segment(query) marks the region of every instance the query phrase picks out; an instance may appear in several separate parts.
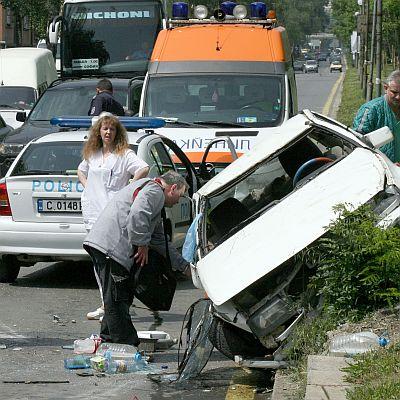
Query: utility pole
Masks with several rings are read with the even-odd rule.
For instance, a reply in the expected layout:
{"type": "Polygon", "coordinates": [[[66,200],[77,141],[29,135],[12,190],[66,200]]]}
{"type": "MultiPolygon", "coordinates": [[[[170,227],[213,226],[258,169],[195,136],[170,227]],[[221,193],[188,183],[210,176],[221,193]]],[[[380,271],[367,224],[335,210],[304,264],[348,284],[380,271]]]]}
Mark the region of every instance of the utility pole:
{"type": "Polygon", "coordinates": [[[365,2],[365,31],[364,36],[365,34],[364,41],[364,64],[362,82],[363,96],[365,99],[367,94],[368,72],[368,46],[369,24],[369,0],[364,0],[365,2]]]}
{"type": "Polygon", "coordinates": [[[376,0],[377,4],[376,11],[376,20],[377,18],[376,27],[376,71],[377,69],[376,76],[376,93],[377,97],[380,97],[382,92],[381,82],[382,68],[382,0],[376,0]]]}
{"type": "Polygon", "coordinates": [[[362,87],[363,77],[364,55],[364,28],[365,4],[363,0],[358,0],[358,4],[360,5],[360,13],[358,16],[358,22],[357,26],[360,37],[360,50],[358,64],[358,73],[360,81],[361,89],[362,87]]]}
{"type": "Polygon", "coordinates": [[[372,99],[373,93],[373,73],[374,69],[375,51],[375,41],[376,33],[377,11],[377,0],[374,0],[374,4],[372,18],[372,24],[371,45],[369,71],[369,75],[366,100],[369,101],[372,99]]]}

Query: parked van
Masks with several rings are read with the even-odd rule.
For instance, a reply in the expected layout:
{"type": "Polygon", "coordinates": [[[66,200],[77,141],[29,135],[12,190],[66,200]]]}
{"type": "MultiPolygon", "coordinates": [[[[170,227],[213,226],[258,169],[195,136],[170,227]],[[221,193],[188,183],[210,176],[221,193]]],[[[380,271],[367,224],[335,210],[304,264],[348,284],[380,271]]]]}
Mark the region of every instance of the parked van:
{"type": "MultiPolygon", "coordinates": [[[[153,50],[147,74],[143,84],[139,115],[167,118],[167,125],[157,132],[172,139],[185,151],[192,163],[200,163],[204,156],[204,150],[211,141],[221,136],[229,136],[239,156],[252,148],[258,140],[268,134],[271,127],[278,126],[297,113],[297,93],[290,46],[285,28],[278,26],[273,12],[267,13],[266,8],[255,18],[252,5],[251,19],[246,18],[246,6],[229,7],[232,2],[225,2],[208,18],[209,13],[205,6],[195,6],[193,19],[178,12],[169,23],[169,28],[160,32],[153,50]]],[[[232,161],[228,143],[222,140],[215,145],[207,156],[211,169],[225,166],[232,161]]],[[[177,10],[174,3],[173,12],[177,10]]]]}
{"type": "Polygon", "coordinates": [[[17,112],[22,111],[29,112],[38,98],[53,81],[57,79],[57,73],[52,53],[46,49],[21,47],[5,49],[0,51],[0,113],[8,125],[16,128],[23,123],[16,120],[16,116],[17,112]]]}
{"type": "MultiPolygon", "coordinates": [[[[55,49],[55,64],[58,76],[60,77],[61,75],[61,69],[60,50],[61,44],[59,38],[55,49]]],[[[40,39],[37,44],[37,48],[48,49],[48,47],[45,39],[40,39]]],[[[54,58],[54,53],[53,56],[54,58]]]]}

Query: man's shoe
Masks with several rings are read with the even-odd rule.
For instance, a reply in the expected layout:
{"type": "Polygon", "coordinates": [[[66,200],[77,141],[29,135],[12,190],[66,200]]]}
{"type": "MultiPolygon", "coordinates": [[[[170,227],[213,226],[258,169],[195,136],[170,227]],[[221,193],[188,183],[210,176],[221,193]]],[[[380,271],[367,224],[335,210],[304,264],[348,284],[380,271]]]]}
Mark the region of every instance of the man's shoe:
{"type": "Polygon", "coordinates": [[[97,320],[104,315],[104,309],[102,308],[98,308],[97,310],[87,313],[87,319],[92,320],[97,320]]]}

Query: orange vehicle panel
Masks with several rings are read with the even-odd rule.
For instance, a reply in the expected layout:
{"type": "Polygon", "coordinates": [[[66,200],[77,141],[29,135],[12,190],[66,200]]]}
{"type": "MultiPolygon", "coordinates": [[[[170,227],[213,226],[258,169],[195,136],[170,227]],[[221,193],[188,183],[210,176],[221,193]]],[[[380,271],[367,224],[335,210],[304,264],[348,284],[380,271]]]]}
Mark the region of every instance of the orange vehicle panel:
{"type": "Polygon", "coordinates": [[[282,62],[288,61],[285,57],[284,43],[282,36],[285,28],[279,27],[272,29],[266,29],[259,25],[193,25],[164,30],[160,32],[151,57],[151,62],[176,61],[253,61],[282,62]]]}

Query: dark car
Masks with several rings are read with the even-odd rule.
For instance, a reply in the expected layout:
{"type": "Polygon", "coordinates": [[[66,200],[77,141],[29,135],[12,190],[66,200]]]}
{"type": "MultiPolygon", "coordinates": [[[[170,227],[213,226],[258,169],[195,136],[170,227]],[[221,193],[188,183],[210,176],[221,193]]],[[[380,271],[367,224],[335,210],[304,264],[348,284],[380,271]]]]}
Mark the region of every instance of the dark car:
{"type": "Polygon", "coordinates": [[[317,61],[327,61],[328,55],[329,54],[325,53],[321,52],[321,54],[320,52],[317,58],[317,61]]]}
{"type": "MultiPolygon", "coordinates": [[[[38,100],[33,108],[27,117],[25,113],[17,113],[17,119],[24,122],[22,126],[13,131],[2,134],[0,129],[0,176],[3,176],[12,162],[25,145],[34,138],[43,136],[49,133],[59,131],[61,128],[50,125],[51,117],[64,115],[73,116],[87,116],[91,100],[96,92],[96,86],[98,79],[91,79],[57,80],[48,88],[38,100]]],[[[132,91],[132,100],[129,89],[130,79],[111,79],[114,90],[114,97],[127,109],[137,108],[133,106],[134,101],[133,97],[138,99],[138,94],[132,91]]]]}
{"type": "Polygon", "coordinates": [[[295,71],[303,71],[305,61],[301,60],[295,60],[293,63],[294,72],[295,71]]]}

